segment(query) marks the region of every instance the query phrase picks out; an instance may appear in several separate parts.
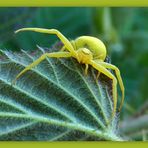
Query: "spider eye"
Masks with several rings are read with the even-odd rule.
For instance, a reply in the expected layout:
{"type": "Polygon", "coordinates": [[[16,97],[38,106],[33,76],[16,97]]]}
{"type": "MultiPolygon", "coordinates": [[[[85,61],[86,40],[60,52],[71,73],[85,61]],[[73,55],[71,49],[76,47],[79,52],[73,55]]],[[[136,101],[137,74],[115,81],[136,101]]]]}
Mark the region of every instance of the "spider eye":
{"type": "Polygon", "coordinates": [[[85,49],[82,49],[82,52],[87,55],[89,55],[91,53],[87,48],[83,48],[85,49]]]}

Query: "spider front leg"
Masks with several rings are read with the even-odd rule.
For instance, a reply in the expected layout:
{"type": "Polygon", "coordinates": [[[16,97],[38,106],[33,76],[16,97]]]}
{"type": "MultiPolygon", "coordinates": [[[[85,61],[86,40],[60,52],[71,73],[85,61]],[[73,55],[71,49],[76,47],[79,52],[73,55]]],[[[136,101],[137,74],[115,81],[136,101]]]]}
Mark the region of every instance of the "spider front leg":
{"type": "Polygon", "coordinates": [[[120,102],[119,112],[121,110],[124,100],[124,92],[125,94],[124,90],[125,92],[123,82],[121,77],[119,69],[115,66],[111,64],[103,62],[98,62],[98,63],[106,68],[111,68],[109,69],[115,70],[116,75],[119,82],[120,87],[121,89],[122,95],[121,104],[120,102]]]}
{"type": "Polygon", "coordinates": [[[14,85],[17,79],[21,76],[26,72],[32,68],[36,66],[41,62],[47,57],[48,57],[52,58],[50,57],[54,58],[64,58],[62,57],[66,58],[67,56],[67,58],[72,56],[73,55],[69,52],[54,52],[52,53],[46,53],[41,56],[36,60],[25,68],[25,69],[20,72],[12,82],[12,85],[14,85]]]}
{"type": "Polygon", "coordinates": [[[94,61],[90,61],[90,65],[91,65],[97,70],[105,75],[111,79],[112,79],[113,83],[112,82],[113,96],[113,108],[112,117],[111,120],[113,118],[116,112],[117,104],[117,80],[115,76],[114,78],[114,75],[101,65],[98,63],[94,61]]]}
{"type": "Polygon", "coordinates": [[[64,45],[68,51],[72,53],[72,56],[77,57],[77,54],[72,45],[70,41],[62,34],[57,30],[55,29],[50,29],[36,28],[24,28],[20,29],[14,32],[17,33],[21,31],[31,31],[38,32],[42,33],[53,34],[57,35],[64,45]]]}

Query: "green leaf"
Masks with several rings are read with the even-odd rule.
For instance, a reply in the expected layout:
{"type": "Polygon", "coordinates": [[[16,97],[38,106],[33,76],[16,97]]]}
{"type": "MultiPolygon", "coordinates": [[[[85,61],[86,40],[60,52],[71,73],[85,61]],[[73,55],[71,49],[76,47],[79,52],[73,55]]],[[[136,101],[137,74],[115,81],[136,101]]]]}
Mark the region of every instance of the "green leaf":
{"type": "Polygon", "coordinates": [[[8,51],[1,51],[2,56],[0,58],[0,140],[46,140],[50,141],[63,140],[104,140],[121,141],[122,139],[118,134],[118,117],[116,116],[109,125],[108,122],[111,118],[112,111],[111,82],[108,78],[101,74],[98,83],[95,79],[96,72],[93,68],[89,68],[89,73],[86,77],[84,74],[84,66],[80,64],[73,58],[65,59],[50,59],[48,58],[42,62],[37,66],[23,75],[13,87],[11,83],[17,74],[25,67],[45,52],[50,52],[59,48],[61,44],[57,44],[52,50],[46,49],[46,50],[40,47],[36,52],[29,52],[23,51],[19,53],[16,53],[8,51]]]}

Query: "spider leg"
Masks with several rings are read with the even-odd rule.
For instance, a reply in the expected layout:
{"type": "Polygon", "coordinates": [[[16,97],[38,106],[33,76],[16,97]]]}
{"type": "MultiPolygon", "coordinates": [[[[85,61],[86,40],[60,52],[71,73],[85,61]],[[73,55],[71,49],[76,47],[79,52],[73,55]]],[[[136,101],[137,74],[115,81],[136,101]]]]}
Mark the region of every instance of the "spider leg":
{"type": "Polygon", "coordinates": [[[96,77],[96,81],[97,81],[100,75],[100,73],[99,71],[96,77]]]}
{"type": "Polygon", "coordinates": [[[105,68],[103,68],[105,67],[96,62],[91,60],[90,63],[91,67],[92,66],[100,72],[107,76],[111,79],[112,79],[113,83],[112,82],[113,96],[113,107],[112,118],[113,118],[116,112],[117,102],[117,80],[115,76],[105,68]]]}
{"type": "MultiPolygon", "coordinates": [[[[60,49],[60,52],[64,52],[66,50],[65,45],[60,49]]],[[[56,61],[56,65],[58,62],[58,58],[56,61]]]]}
{"type": "Polygon", "coordinates": [[[115,70],[116,75],[119,82],[120,87],[121,89],[122,95],[121,104],[120,102],[119,112],[121,110],[124,100],[124,87],[122,79],[120,73],[119,69],[115,66],[111,64],[103,62],[98,62],[99,64],[107,68],[109,68],[115,70]]]}
{"type": "Polygon", "coordinates": [[[25,69],[20,72],[12,82],[12,85],[14,85],[17,79],[21,76],[26,72],[32,68],[36,66],[41,62],[47,57],[57,58],[61,58],[65,57],[63,58],[68,57],[66,58],[71,57],[71,53],[69,52],[53,52],[51,53],[46,53],[41,56],[36,60],[25,68],[25,69]]]}
{"type": "MultiPolygon", "coordinates": [[[[99,70],[96,76],[96,80],[97,82],[100,75],[100,73],[99,70]]],[[[97,62],[99,57],[98,56],[96,60],[96,57],[95,60],[94,58],[95,62],[97,62]]]]}
{"type": "Polygon", "coordinates": [[[88,73],[88,64],[85,64],[86,68],[85,66],[85,75],[89,74],[88,73]]]}
{"type": "Polygon", "coordinates": [[[61,52],[62,50],[62,52],[66,50],[65,45],[60,49],[61,52]]]}
{"type": "Polygon", "coordinates": [[[20,29],[14,32],[17,33],[21,31],[32,31],[37,32],[50,34],[54,34],[58,36],[61,41],[62,41],[65,46],[67,50],[70,50],[68,51],[72,53],[72,56],[77,57],[77,54],[75,50],[74,49],[74,48],[68,39],[57,30],[55,29],[50,29],[36,28],[24,28],[20,29]]]}

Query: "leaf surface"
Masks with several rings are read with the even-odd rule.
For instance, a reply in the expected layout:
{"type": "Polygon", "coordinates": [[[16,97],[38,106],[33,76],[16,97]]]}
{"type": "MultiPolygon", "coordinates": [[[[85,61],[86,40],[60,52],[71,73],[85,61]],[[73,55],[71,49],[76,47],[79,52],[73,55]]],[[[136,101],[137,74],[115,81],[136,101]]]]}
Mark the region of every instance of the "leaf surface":
{"type": "Polygon", "coordinates": [[[86,77],[84,74],[84,65],[80,64],[73,58],[65,59],[46,59],[37,66],[24,74],[13,87],[11,84],[12,81],[19,72],[45,52],[50,52],[57,49],[61,46],[57,44],[53,49],[44,49],[40,47],[36,52],[27,52],[22,50],[22,52],[16,53],[8,51],[1,51],[0,64],[0,140],[46,140],[50,141],[69,140],[122,140],[117,133],[117,118],[115,118],[109,125],[108,122],[111,116],[112,110],[111,85],[111,81],[103,75],[100,75],[98,83],[96,80],[96,71],[91,67],[89,67],[89,73],[86,77]]]}

